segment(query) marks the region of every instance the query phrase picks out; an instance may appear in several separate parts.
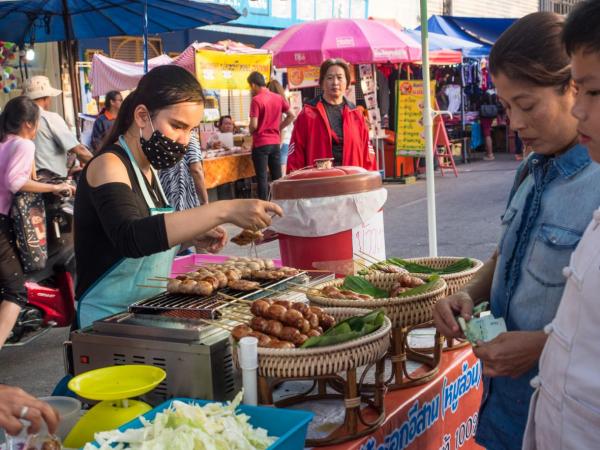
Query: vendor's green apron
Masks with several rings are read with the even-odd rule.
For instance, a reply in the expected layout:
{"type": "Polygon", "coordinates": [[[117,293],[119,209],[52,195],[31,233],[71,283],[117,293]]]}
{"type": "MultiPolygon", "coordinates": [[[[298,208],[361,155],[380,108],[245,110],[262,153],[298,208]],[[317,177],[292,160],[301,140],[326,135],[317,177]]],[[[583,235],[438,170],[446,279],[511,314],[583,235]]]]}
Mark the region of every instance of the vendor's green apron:
{"type": "MultiPolygon", "coordinates": [[[[78,322],[80,328],[87,327],[95,321],[125,310],[133,303],[152,296],[165,290],[160,288],[155,289],[140,287],[140,285],[155,285],[159,283],[147,281],[153,277],[165,277],[169,276],[173,259],[179,247],[175,246],[174,248],[149,256],[138,258],[124,258],[118,262],[99,278],[80,298],[78,304],[78,322]]],[[[118,140],[131,161],[137,180],[150,211],[151,215],[169,213],[173,211],[172,207],[164,208],[157,208],[147,187],[143,176],[122,135],[118,140]]],[[[158,185],[163,201],[167,204],[166,198],[154,169],[151,170],[158,185]]]]}

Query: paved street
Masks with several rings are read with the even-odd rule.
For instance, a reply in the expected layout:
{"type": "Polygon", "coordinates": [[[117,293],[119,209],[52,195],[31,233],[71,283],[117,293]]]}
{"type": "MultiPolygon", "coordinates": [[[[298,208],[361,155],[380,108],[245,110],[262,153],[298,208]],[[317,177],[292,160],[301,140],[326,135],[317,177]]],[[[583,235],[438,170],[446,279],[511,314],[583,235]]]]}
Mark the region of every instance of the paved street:
{"type": "MultiPolygon", "coordinates": [[[[508,155],[501,155],[493,162],[478,162],[459,166],[460,174],[458,179],[447,173],[445,177],[436,176],[437,207],[439,255],[468,256],[484,259],[491,254],[498,238],[500,220],[512,182],[517,162],[508,155]]],[[[62,343],[68,336],[67,329],[59,329],[24,347],[7,348],[0,351],[0,382],[20,386],[38,396],[49,395],[63,373],[62,343]]],[[[425,181],[421,180],[415,184],[406,186],[393,184],[387,185],[389,196],[384,212],[385,218],[386,247],[388,256],[411,257],[428,255],[425,181]]],[[[259,256],[278,257],[277,243],[270,243],[259,247],[259,256]]],[[[232,245],[224,249],[224,254],[244,254],[245,250],[232,245]]]]}

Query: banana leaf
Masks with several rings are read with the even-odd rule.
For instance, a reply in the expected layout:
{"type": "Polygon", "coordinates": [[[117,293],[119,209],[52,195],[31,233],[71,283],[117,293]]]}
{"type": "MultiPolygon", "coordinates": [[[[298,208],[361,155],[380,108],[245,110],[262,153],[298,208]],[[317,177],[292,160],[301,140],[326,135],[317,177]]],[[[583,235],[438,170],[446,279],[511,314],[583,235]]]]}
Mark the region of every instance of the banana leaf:
{"type": "Polygon", "coordinates": [[[301,348],[321,347],[339,344],[361,337],[365,336],[379,329],[383,324],[386,316],[382,310],[375,310],[365,315],[352,317],[345,320],[328,330],[320,336],[312,337],[305,342],[301,348]]]}
{"type": "Polygon", "coordinates": [[[345,278],[342,285],[342,289],[349,290],[360,294],[364,294],[369,295],[375,298],[385,298],[389,296],[388,292],[375,286],[367,280],[359,276],[350,275],[345,278]]]}
{"type": "Polygon", "coordinates": [[[434,274],[429,277],[427,282],[424,284],[408,290],[397,295],[397,297],[409,297],[419,295],[428,292],[433,289],[440,280],[440,275],[434,274]]]}

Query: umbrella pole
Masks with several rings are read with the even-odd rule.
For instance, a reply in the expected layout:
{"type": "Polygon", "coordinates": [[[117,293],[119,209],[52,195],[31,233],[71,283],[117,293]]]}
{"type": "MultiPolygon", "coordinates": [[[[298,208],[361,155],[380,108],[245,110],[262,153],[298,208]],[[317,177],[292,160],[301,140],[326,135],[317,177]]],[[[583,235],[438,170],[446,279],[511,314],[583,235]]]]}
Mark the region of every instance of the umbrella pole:
{"type": "MultiPolygon", "coordinates": [[[[62,0],[63,12],[63,19],[66,35],[66,40],[65,44],[69,76],[71,87],[71,92],[74,109],[74,119],[77,123],[78,114],[81,110],[81,106],[79,92],[77,77],[76,75],[74,51],[74,34],[73,32],[71,18],[67,3],[67,0],[62,0]]],[[[77,134],[79,137],[79,127],[76,125],[77,134]]]]}
{"type": "Polygon", "coordinates": [[[427,0],[420,0],[421,32],[422,60],[424,99],[423,119],[425,135],[426,175],[427,197],[428,238],[429,248],[429,256],[437,256],[437,237],[436,220],[434,159],[433,126],[433,117],[431,105],[430,79],[429,66],[428,29],[427,0]]]}
{"type": "Polygon", "coordinates": [[[144,15],[143,38],[143,46],[144,68],[144,73],[148,73],[148,7],[147,0],[144,0],[144,15]]]}

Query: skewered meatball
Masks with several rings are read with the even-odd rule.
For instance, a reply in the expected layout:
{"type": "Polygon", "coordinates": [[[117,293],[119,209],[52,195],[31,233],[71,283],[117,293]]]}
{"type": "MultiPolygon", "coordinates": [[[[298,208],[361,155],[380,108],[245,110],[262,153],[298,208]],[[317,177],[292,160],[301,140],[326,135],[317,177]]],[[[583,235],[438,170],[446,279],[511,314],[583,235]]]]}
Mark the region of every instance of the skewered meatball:
{"type": "Polygon", "coordinates": [[[304,315],[306,316],[310,311],[310,309],[308,305],[302,302],[292,302],[291,307],[293,309],[299,311],[304,315]]]}
{"type": "Polygon", "coordinates": [[[280,305],[274,305],[276,304],[272,305],[271,305],[267,311],[267,315],[266,316],[271,319],[280,320],[278,321],[283,321],[286,313],[286,308],[280,305]]]}
{"type": "Polygon", "coordinates": [[[171,293],[177,293],[179,292],[182,281],[183,280],[177,279],[170,279],[167,284],[167,291],[171,293]]]}
{"type": "Polygon", "coordinates": [[[268,320],[264,318],[260,317],[253,317],[250,322],[250,325],[253,330],[261,332],[266,332],[266,331],[268,324],[268,320]]]}
{"type": "Polygon", "coordinates": [[[180,286],[180,292],[186,294],[192,294],[195,287],[197,283],[195,280],[189,279],[183,280],[180,286]]]}
{"type": "Polygon", "coordinates": [[[257,300],[252,303],[250,310],[251,312],[254,316],[265,317],[265,316],[270,305],[269,303],[263,300],[257,300]]]}
{"type": "Polygon", "coordinates": [[[224,273],[228,280],[239,280],[243,277],[242,276],[241,272],[236,269],[229,269],[224,271],[224,273]]]}
{"type": "Polygon", "coordinates": [[[315,314],[316,314],[319,319],[320,320],[325,313],[324,312],[322,308],[315,306],[309,306],[309,311],[315,314]]]}
{"type": "Polygon", "coordinates": [[[307,341],[309,337],[305,334],[297,334],[299,335],[295,335],[293,341],[292,341],[294,345],[299,347],[307,341]]]}
{"type": "Polygon", "coordinates": [[[299,329],[301,333],[305,334],[310,331],[311,327],[309,321],[305,319],[301,319],[303,320],[298,324],[301,325],[297,328],[299,329]]]}
{"type": "Polygon", "coordinates": [[[286,309],[290,309],[292,304],[292,302],[285,300],[275,300],[274,299],[273,304],[284,306],[286,309]]]}
{"type": "Polygon", "coordinates": [[[258,346],[261,347],[265,347],[269,346],[273,339],[269,336],[261,332],[257,331],[253,331],[247,335],[251,337],[256,337],[258,340],[258,346]]]}
{"type": "Polygon", "coordinates": [[[324,329],[322,330],[326,330],[330,328],[335,325],[336,321],[334,317],[328,314],[324,314],[320,320],[320,326],[324,329]]]}
{"type": "Polygon", "coordinates": [[[281,337],[282,331],[284,327],[284,326],[280,321],[276,320],[268,320],[266,327],[265,333],[269,335],[277,337],[281,337]]]}
{"type": "Polygon", "coordinates": [[[219,288],[223,288],[227,286],[229,281],[227,277],[223,272],[219,270],[215,270],[212,275],[217,278],[219,282],[219,288]]]}
{"type": "Polygon", "coordinates": [[[250,291],[255,290],[260,288],[260,284],[256,282],[252,281],[244,280],[231,280],[233,281],[229,281],[228,285],[231,289],[243,291],[250,291]]]}
{"type": "MultiPolygon", "coordinates": [[[[303,324],[304,318],[300,312],[292,309],[287,309],[281,321],[286,324],[293,327],[300,328],[303,324]]],[[[282,305],[277,305],[280,306],[282,305]]]]}
{"type": "Polygon", "coordinates": [[[282,329],[279,338],[286,341],[293,342],[297,335],[301,334],[299,330],[297,328],[291,327],[287,326],[289,327],[282,327],[282,329]]]}
{"type": "Polygon", "coordinates": [[[317,329],[311,329],[307,334],[308,337],[316,337],[321,335],[322,333],[317,329]]]}
{"type": "Polygon", "coordinates": [[[271,343],[267,346],[268,348],[283,349],[290,349],[295,348],[294,344],[291,342],[283,341],[279,340],[277,341],[271,341],[271,343]]]}
{"type": "Polygon", "coordinates": [[[319,319],[317,315],[313,313],[309,312],[303,317],[309,322],[311,329],[316,329],[319,325],[319,319]]]}
{"type": "Polygon", "coordinates": [[[196,280],[201,281],[202,281],[210,283],[214,291],[218,289],[220,284],[218,279],[214,276],[210,275],[206,276],[201,276],[196,280]]]}
{"type": "Polygon", "coordinates": [[[240,325],[235,326],[231,332],[232,337],[237,341],[238,341],[244,337],[248,336],[253,330],[248,325],[244,324],[240,324],[240,325]]]}
{"type": "Polygon", "coordinates": [[[202,280],[196,282],[196,284],[192,289],[192,293],[196,295],[207,296],[211,295],[213,291],[213,286],[210,282],[202,280]]]}

